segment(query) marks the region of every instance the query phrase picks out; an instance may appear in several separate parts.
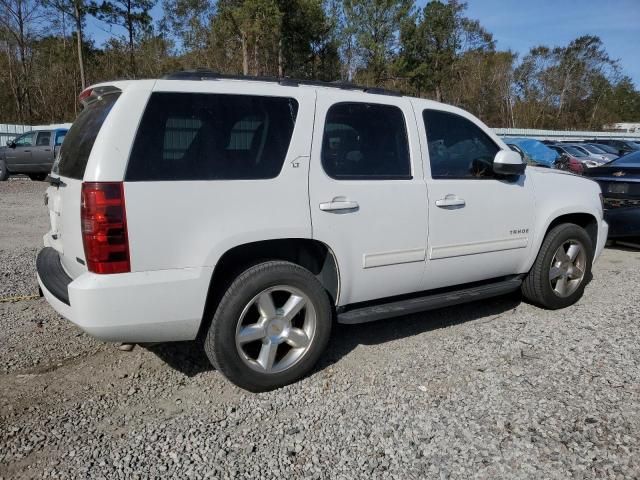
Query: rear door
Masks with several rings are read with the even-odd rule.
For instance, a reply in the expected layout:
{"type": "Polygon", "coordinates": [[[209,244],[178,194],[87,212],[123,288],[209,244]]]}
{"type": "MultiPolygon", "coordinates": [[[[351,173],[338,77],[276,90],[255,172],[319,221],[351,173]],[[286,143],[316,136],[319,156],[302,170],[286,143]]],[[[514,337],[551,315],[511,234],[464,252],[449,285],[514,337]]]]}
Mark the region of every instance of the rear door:
{"type": "Polygon", "coordinates": [[[32,171],[36,172],[45,172],[51,170],[53,162],[52,131],[38,131],[36,137],[34,146],[32,150],[32,157],[31,159],[32,171]]]}
{"type": "Polygon", "coordinates": [[[14,148],[7,148],[6,154],[7,164],[10,171],[13,172],[18,173],[27,171],[31,161],[32,151],[35,141],[35,132],[30,132],[18,137],[14,140],[15,146],[14,148]]]}
{"type": "Polygon", "coordinates": [[[47,236],[46,243],[57,250],[60,254],[62,264],[69,275],[73,278],[86,271],[81,230],[80,208],[82,183],[88,160],[97,136],[106,118],[120,95],[119,90],[99,96],[90,102],[79,115],[66,135],[63,147],[53,166],[52,177],[60,179],[47,189],[47,192],[51,229],[47,236]]]}
{"type": "Polygon", "coordinates": [[[337,257],[341,280],[339,304],[344,305],[413,292],[420,290],[425,258],[427,210],[426,189],[424,183],[415,121],[409,100],[405,98],[337,91],[333,92],[318,91],[310,173],[310,206],[314,238],[328,245],[337,257]]]}

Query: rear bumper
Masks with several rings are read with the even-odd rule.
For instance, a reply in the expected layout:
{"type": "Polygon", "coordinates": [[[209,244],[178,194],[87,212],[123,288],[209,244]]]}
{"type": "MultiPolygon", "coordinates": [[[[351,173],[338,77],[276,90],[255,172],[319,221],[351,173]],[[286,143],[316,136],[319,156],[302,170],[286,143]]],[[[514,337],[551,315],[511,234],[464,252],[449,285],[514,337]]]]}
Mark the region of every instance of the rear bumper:
{"type": "Polygon", "coordinates": [[[634,207],[628,208],[617,208],[605,210],[605,218],[609,224],[609,238],[613,239],[617,238],[634,237],[640,237],[640,208],[634,207]]]}
{"type": "Polygon", "coordinates": [[[101,340],[107,341],[136,343],[192,340],[196,338],[201,322],[212,272],[212,268],[192,268],[107,275],[98,275],[87,272],[72,280],[61,267],[57,251],[45,247],[38,256],[37,268],[38,282],[45,298],[57,312],[91,335],[101,340]],[[62,291],[66,283],[66,296],[62,291]]]}
{"type": "Polygon", "coordinates": [[[36,261],[36,266],[39,278],[42,282],[41,286],[42,290],[48,292],[59,301],[69,306],[68,285],[72,282],[72,278],[67,275],[61,264],[58,252],[54,248],[46,247],[39,252],[36,261]]]}

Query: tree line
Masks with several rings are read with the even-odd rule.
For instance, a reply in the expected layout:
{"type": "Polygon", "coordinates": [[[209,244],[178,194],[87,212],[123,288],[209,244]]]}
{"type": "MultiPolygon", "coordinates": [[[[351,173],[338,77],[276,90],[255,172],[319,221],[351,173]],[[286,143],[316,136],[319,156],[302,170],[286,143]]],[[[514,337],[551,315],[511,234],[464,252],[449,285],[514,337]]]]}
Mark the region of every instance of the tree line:
{"type": "Polygon", "coordinates": [[[605,123],[640,120],[640,94],[617,60],[610,57],[598,36],[580,36],[564,46],[536,46],[521,57],[509,50],[499,50],[492,35],[479,21],[466,16],[466,4],[457,0],[429,1],[421,8],[412,0],[161,0],[162,16],[154,21],[150,13],[158,0],[0,0],[0,122],[28,124],[72,121],[78,110],[77,93],[92,83],[123,78],[153,78],[182,69],[207,68],[221,73],[351,82],[372,87],[382,87],[463,107],[494,127],[578,129],[601,129],[605,123]],[[89,20],[107,33],[107,41],[98,46],[87,30],[89,20]]]}

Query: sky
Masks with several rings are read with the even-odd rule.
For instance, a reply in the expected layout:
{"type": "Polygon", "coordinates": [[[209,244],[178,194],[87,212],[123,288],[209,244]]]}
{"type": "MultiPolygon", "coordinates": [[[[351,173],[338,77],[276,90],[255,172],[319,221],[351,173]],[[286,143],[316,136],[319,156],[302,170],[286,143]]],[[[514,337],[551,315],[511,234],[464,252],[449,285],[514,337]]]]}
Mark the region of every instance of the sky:
{"type": "Polygon", "coordinates": [[[466,13],[469,18],[476,19],[493,35],[499,49],[510,49],[524,57],[531,47],[543,44],[549,46],[563,46],[579,36],[588,34],[600,36],[610,57],[619,60],[624,74],[631,77],[637,88],[640,88],[640,0],[467,0],[468,7],[466,13]]]}
{"type": "MultiPolygon", "coordinates": [[[[586,34],[596,35],[601,38],[607,51],[612,58],[619,60],[624,74],[631,77],[637,88],[640,88],[640,0],[466,0],[468,6],[466,16],[480,21],[481,25],[494,35],[498,48],[502,50],[510,49],[519,54],[520,58],[526,54],[531,47],[544,44],[551,47],[567,45],[571,40],[586,34]]],[[[109,36],[104,30],[107,26],[99,26],[96,21],[90,21],[89,32],[97,43],[100,44],[109,36]]],[[[158,4],[152,12],[155,21],[163,14],[158,4]]],[[[417,0],[417,5],[422,8],[427,0],[417,0]]]]}

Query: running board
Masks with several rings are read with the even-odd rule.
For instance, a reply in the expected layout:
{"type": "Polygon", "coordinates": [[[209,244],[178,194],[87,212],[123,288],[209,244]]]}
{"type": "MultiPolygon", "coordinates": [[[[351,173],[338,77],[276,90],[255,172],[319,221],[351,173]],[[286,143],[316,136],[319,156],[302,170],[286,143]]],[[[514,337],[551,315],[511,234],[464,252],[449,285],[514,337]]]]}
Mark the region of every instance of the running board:
{"type": "Polygon", "coordinates": [[[343,324],[360,324],[445,307],[479,300],[509,293],[519,289],[522,283],[522,277],[518,277],[494,283],[453,291],[428,295],[381,304],[366,306],[346,311],[338,314],[337,322],[343,324]]]}

